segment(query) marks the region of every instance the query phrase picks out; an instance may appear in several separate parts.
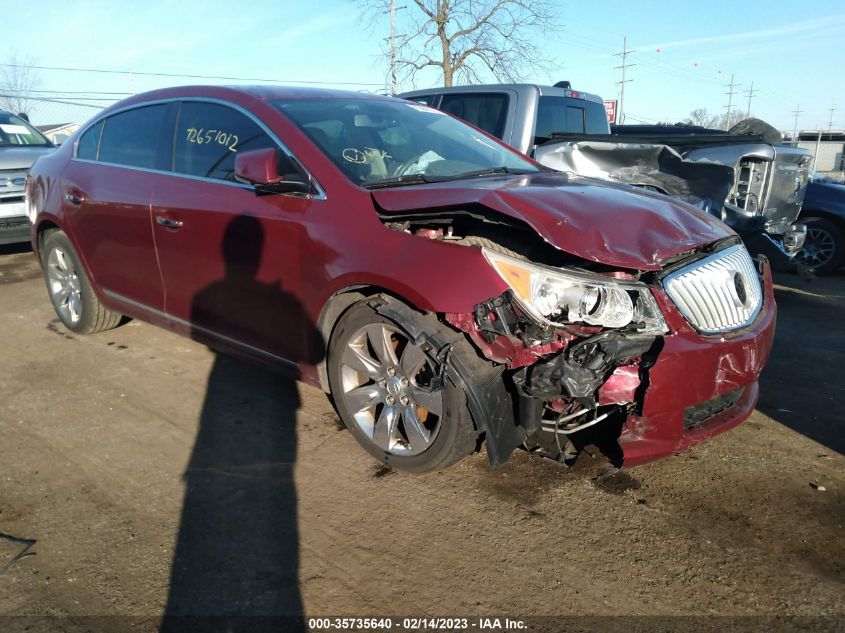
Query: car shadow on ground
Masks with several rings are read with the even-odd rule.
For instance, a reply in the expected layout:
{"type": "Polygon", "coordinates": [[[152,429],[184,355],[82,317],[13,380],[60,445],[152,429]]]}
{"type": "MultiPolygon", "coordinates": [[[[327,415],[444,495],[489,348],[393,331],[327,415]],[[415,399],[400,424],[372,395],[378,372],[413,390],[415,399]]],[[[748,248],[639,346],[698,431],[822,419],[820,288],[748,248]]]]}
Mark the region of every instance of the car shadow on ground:
{"type": "Polygon", "coordinates": [[[757,408],[769,417],[838,453],[845,453],[845,409],[841,406],[845,396],[845,330],[842,323],[845,316],[845,274],[840,273],[829,277],[806,280],[796,275],[777,274],[775,279],[778,310],[778,322],[772,354],[761,378],[761,395],[757,408]]]}
{"type": "MultiPolygon", "coordinates": [[[[296,413],[301,404],[294,379],[218,352],[209,376],[196,439],[185,475],[185,496],[172,566],[168,600],[160,631],[303,631],[303,610],[298,581],[299,570],[297,496],[293,473],[297,448],[296,413]]],[[[256,279],[264,243],[263,232],[259,219],[240,215],[228,225],[222,248],[226,263],[226,277],[199,292],[194,299],[192,321],[213,309],[228,308],[230,322],[218,321],[218,326],[237,332],[249,327],[247,320],[257,311],[273,314],[283,309],[289,323],[292,309],[298,309],[297,318],[307,324],[307,318],[297,299],[276,284],[265,284],[256,279]],[[260,305],[236,305],[247,296],[260,297],[260,305]]],[[[294,359],[314,363],[322,358],[321,350],[312,357],[294,359]]],[[[195,330],[194,339],[206,341],[206,333],[195,330]]]]}

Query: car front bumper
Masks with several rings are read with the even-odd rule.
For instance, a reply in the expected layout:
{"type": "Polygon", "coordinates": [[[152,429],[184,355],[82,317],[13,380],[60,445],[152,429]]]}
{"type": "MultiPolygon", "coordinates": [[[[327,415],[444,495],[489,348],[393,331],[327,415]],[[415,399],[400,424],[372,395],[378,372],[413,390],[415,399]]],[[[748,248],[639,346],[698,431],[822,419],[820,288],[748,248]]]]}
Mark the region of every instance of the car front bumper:
{"type": "Polygon", "coordinates": [[[628,415],[620,439],[625,466],[634,466],[685,450],[697,443],[734,427],[749,417],[755,407],[759,393],[758,380],[772,347],[776,320],[776,310],[770,269],[767,262],[763,268],[764,304],[753,324],[739,331],[717,336],[702,336],[687,323],[667,297],[658,298],[673,332],[664,337],[664,344],[655,363],[648,371],[648,385],[645,391],[641,415],[628,415]]]}
{"type": "Polygon", "coordinates": [[[0,245],[29,241],[31,236],[31,224],[28,218],[24,215],[9,217],[0,217],[0,245]]]}

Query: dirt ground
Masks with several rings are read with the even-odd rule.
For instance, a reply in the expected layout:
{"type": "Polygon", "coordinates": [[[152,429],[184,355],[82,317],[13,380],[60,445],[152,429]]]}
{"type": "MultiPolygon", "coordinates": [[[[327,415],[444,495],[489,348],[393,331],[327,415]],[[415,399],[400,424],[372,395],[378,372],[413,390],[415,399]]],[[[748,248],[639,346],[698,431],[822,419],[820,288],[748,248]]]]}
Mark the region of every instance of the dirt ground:
{"type": "Polygon", "coordinates": [[[753,616],[827,616],[805,630],[841,630],[845,608],[845,440],[843,436],[845,389],[845,276],[806,281],[790,276],[778,277],[779,326],[772,359],[764,375],[760,407],[745,424],[682,455],[624,472],[604,484],[593,480],[603,463],[586,463],[573,473],[518,452],[504,468],[493,471],[479,454],[444,472],[418,477],[382,469],[341,429],[325,394],[138,321],[98,335],[81,338],[64,330],[51,309],[34,255],[24,248],[0,247],[0,534],[37,541],[24,557],[12,560],[26,544],[0,538],[0,630],[149,629],[163,613],[262,615],[302,612],[307,616],[556,616],[552,621],[578,622],[573,616],[753,616]],[[137,616],[107,621],[87,620],[85,616],[137,616]],[[7,616],[52,616],[48,621],[7,616]]]}

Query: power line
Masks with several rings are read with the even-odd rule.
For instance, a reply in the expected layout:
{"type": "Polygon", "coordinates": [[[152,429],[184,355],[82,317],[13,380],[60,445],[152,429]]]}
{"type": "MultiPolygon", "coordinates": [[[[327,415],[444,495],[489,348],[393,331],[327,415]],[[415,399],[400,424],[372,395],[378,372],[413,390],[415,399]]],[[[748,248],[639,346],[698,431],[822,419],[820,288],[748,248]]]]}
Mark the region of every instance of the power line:
{"type": "MultiPolygon", "coordinates": [[[[25,96],[26,100],[67,105],[78,106],[92,108],[102,109],[103,105],[76,102],[40,97],[25,96]]],[[[0,94],[0,98],[21,98],[21,94],[0,94]]],[[[114,102],[114,99],[110,99],[105,101],[114,102]]]]}
{"type": "Polygon", "coordinates": [[[116,92],[94,91],[74,91],[52,90],[37,90],[33,89],[26,91],[32,93],[55,94],[80,95],[108,95],[129,96],[133,93],[125,92],[116,92]]]}
{"type": "Polygon", "coordinates": [[[829,109],[830,115],[828,127],[828,130],[832,130],[834,121],[834,113],[837,109],[835,106],[835,102],[832,102],[831,108],[829,109]]]}
{"type": "Polygon", "coordinates": [[[636,50],[629,50],[627,47],[627,36],[623,36],[623,50],[618,53],[614,53],[614,56],[620,56],[622,60],[621,66],[614,67],[617,69],[621,68],[622,72],[621,82],[619,82],[620,88],[619,122],[624,124],[624,99],[625,83],[633,80],[626,79],[626,69],[637,64],[627,64],[627,58],[629,54],[636,52],[636,50]]]}
{"type": "Polygon", "coordinates": [[[744,93],[748,98],[746,118],[750,117],[752,97],[760,90],[754,90],[754,83],[752,80],[751,85],[749,90],[744,93]]]}
{"type": "Polygon", "coordinates": [[[654,124],[659,123],[658,119],[649,118],[629,113],[626,115],[628,119],[629,118],[641,123],[654,124]]]}
{"type": "Polygon", "coordinates": [[[800,115],[803,111],[800,109],[800,105],[797,105],[795,110],[792,113],[794,117],[794,125],[792,137],[793,145],[797,147],[797,141],[798,141],[797,137],[798,119],[800,115]]]}
{"type": "Polygon", "coordinates": [[[0,66],[12,68],[27,68],[31,69],[76,72],[130,75],[177,78],[206,79],[236,81],[251,81],[273,83],[286,83],[317,85],[340,85],[363,86],[380,86],[383,84],[373,83],[340,81],[336,82],[309,80],[289,80],[246,77],[222,76],[214,76],[191,74],[184,74],[153,72],[140,72],[128,70],[121,71],[117,70],[86,68],[57,67],[11,64],[0,64],[0,66]]]}
{"type": "Polygon", "coordinates": [[[390,0],[388,13],[390,17],[390,36],[389,36],[390,54],[391,95],[396,95],[398,91],[397,88],[397,51],[396,40],[397,36],[396,31],[396,10],[406,9],[406,6],[396,7],[395,0],[390,0]]]}
{"type": "Polygon", "coordinates": [[[735,88],[742,85],[734,82],[734,74],[732,74],[730,83],[728,85],[729,91],[725,93],[728,97],[728,102],[726,108],[725,125],[725,129],[728,129],[730,121],[731,110],[733,95],[736,93],[735,88]]]}

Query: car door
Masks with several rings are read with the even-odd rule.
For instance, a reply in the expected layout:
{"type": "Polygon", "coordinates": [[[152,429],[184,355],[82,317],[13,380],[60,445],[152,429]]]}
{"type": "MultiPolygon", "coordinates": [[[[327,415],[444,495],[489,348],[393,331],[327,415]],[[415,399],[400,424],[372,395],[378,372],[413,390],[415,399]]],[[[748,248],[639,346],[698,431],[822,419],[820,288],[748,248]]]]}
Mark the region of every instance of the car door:
{"type": "Polygon", "coordinates": [[[154,245],[150,209],[150,191],[155,169],[165,168],[169,154],[168,139],[172,139],[173,105],[157,104],[130,109],[108,117],[98,122],[82,135],[76,149],[76,154],[62,173],[64,215],[81,254],[98,286],[112,299],[121,301],[132,306],[162,309],[164,293],[154,245]]]}
{"type": "Polygon", "coordinates": [[[314,201],[307,197],[288,195],[256,195],[253,187],[234,180],[234,161],[238,152],[280,146],[261,123],[241,109],[220,103],[186,100],[180,104],[174,141],[173,176],[159,178],[151,191],[154,231],[165,290],[165,312],[190,328],[192,336],[294,361],[308,360],[312,342],[306,340],[308,318],[300,301],[302,241],[303,231],[300,220],[314,201]]]}

